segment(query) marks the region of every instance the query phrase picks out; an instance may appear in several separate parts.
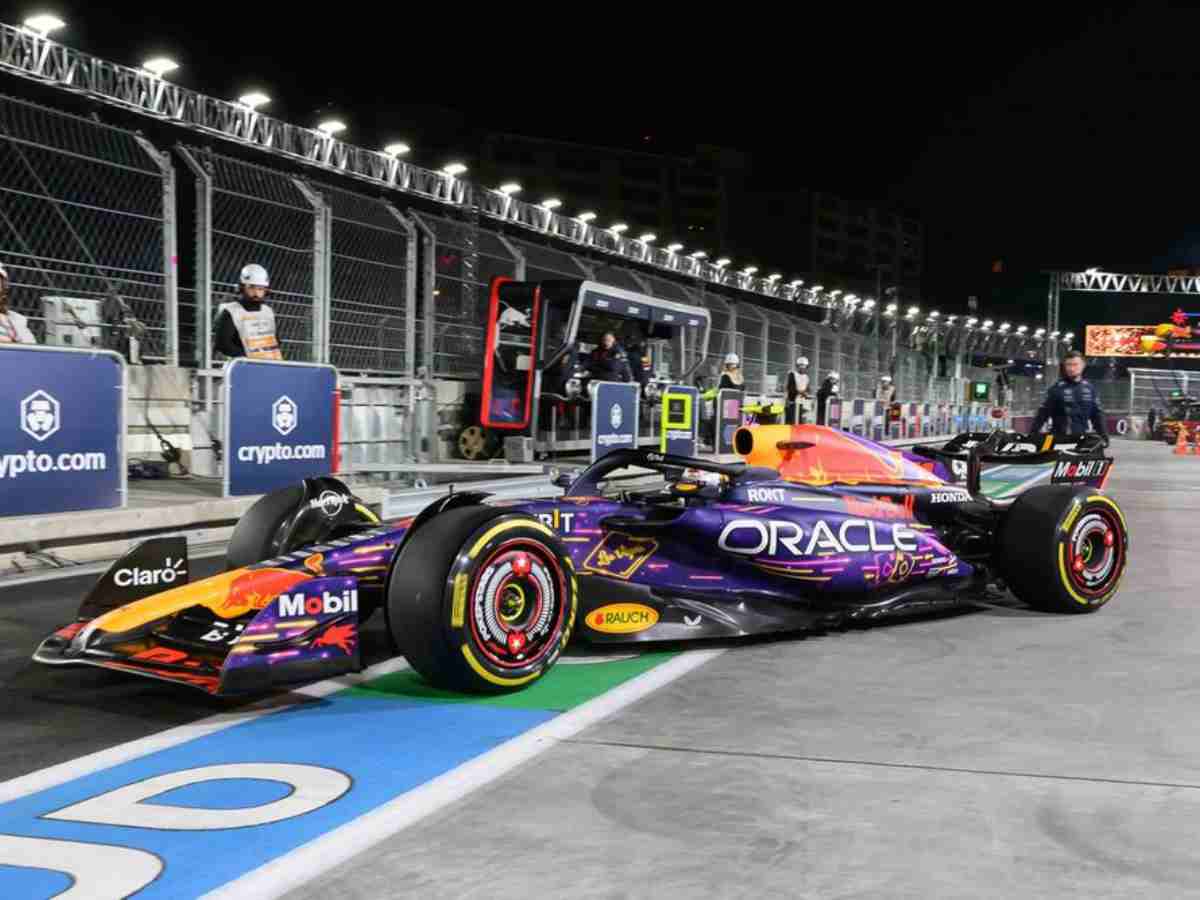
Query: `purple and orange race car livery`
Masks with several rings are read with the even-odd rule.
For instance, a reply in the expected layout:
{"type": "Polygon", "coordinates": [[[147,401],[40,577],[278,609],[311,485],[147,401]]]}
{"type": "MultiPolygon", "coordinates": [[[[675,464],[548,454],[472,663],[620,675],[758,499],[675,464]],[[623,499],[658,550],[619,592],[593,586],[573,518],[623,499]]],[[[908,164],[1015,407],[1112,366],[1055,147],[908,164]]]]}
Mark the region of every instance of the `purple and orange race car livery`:
{"type": "Polygon", "coordinates": [[[424,677],[438,686],[467,691],[514,691],[541,677],[576,638],[599,644],[689,640],[824,629],[970,605],[1007,589],[1035,609],[1092,613],[1115,595],[1127,561],[1128,537],[1122,512],[1101,489],[1113,464],[1098,441],[995,433],[960,436],[944,446],[899,450],[820,425],[743,427],[733,441],[744,462],[729,463],[636,450],[615,450],[588,467],[555,499],[498,502],[472,491],[448,494],[414,517],[382,524],[339,480],[317,478],[262,498],[240,520],[228,552],[229,572],[188,584],[182,539],[152,539],[116,563],[85,600],[77,620],[41,643],[33,658],[46,664],[91,664],[167,679],[222,694],[255,692],[359,669],[358,627],[378,609],[397,648],[424,677]],[[984,495],[980,483],[988,467],[1043,469],[1046,480],[1002,501],[984,495]],[[634,466],[662,477],[646,489],[613,492],[615,472],[634,466]]]}

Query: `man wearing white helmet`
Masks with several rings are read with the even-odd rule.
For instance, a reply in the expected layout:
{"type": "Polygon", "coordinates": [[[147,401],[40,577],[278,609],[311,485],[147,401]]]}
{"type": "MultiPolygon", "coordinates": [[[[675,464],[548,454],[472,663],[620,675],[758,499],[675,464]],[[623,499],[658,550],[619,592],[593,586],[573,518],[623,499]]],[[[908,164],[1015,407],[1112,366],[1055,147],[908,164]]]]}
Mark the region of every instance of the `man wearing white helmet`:
{"type": "Polygon", "coordinates": [[[744,381],[740,367],[740,359],[736,353],[730,352],[725,356],[723,369],[718,389],[726,389],[739,390],[743,389],[744,381]]]}
{"type": "Polygon", "coordinates": [[[9,276],[6,269],[0,264],[0,343],[37,344],[36,339],[29,328],[26,317],[9,309],[9,276]]]}
{"type": "Polygon", "coordinates": [[[795,362],[795,368],[788,373],[786,389],[787,405],[787,421],[791,424],[799,424],[804,422],[804,407],[801,401],[807,401],[810,396],[810,386],[808,373],[809,361],[806,356],[799,356],[795,362]]]}
{"type": "Polygon", "coordinates": [[[830,371],[822,383],[817,394],[817,424],[826,425],[826,411],[829,398],[838,394],[839,390],[840,374],[836,371],[830,371]]]}
{"type": "Polygon", "coordinates": [[[885,374],[880,377],[876,389],[875,399],[883,402],[889,404],[893,401],[895,394],[895,387],[891,376],[885,374]]]}
{"type": "Polygon", "coordinates": [[[282,356],[277,338],[274,312],[264,301],[269,285],[269,274],[260,264],[247,264],[240,272],[240,297],[235,301],[221,304],[214,328],[214,352],[229,358],[244,357],[254,359],[281,360],[282,356]]]}

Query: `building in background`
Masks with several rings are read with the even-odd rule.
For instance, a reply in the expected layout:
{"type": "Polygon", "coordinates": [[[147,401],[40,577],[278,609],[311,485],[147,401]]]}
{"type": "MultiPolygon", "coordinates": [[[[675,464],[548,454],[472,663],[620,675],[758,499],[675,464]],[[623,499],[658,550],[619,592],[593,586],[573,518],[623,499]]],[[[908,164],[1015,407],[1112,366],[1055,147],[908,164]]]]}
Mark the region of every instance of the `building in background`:
{"type": "Polygon", "coordinates": [[[618,221],[628,223],[630,237],[648,230],[657,235],[660,246],[679,241],[689,250],[703,249],[714,255],[728,246],[730,235],[730,207],[741,187],[740,174],[747,165],[744,154],[727,148],[700,146],[688,155],[668,155],[504,133],[489,133],[483,136],[480,154],[480,181],[485,184],[518,181],[522,186],[522,199],[535,203],[552,196],[563,200],[562,212],[570,215],[589,210],[598,213],[597,225],[605,227],[618,221]]]}
{"type": "Polygon", "coordinates": [[[925,242],[923,224],[916,219],[862,202],[826,192],[813,191],[811,196],[808,220],[808,254],[812,271],[829,277],[874,278],[877,268],[884,267],[884,281],[901,286],[907,296],[921,296],[921,284],[924,273],[925,242]]]}
{"type": "Polygon", "coordinates": [[[493,131],[478,137],[478,168],[471,170],[479,183],[494,186],[515,181],[522,186],[521,198],[532,203],[553,197],[563,200],[562,213],[596,212],[600,227],[624,221],[632,238],[647,231],[656,234],[659,246],[681,242],[685,253],[703,249],[711,257],[732,256],[736,263],[784,272],[786,276],[875,286],[879,266],[883,285],[899,285],[905,297],[920,298],[925,267],[925,235],[921,221],[871,203],[781,182],[778,173],[765,166],[755,168],[753,157],[735,149],[705,145],[653,153],[632,150],[629,146],[601,146],[493,131]]]}

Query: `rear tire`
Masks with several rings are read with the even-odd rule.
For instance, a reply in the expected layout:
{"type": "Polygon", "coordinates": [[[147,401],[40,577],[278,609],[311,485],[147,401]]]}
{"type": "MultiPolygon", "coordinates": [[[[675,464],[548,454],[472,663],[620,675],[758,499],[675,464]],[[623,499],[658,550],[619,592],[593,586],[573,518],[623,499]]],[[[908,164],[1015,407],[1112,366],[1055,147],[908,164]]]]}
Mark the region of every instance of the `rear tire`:
{"type": "Polygon", "coordinates": [[[1038,610],[1062,613],[1091,613],[1107,603],[1117,592],[1128,559],[1128,535],[1123,515],[1114,500],[1093,489],[1066,485],[1053,485],[1034,487],[1017,497],[1001,525],[998,537],[999,567],[1016,598],[1038,610]]]}
{"type": "Polygon", "coordinates": [[[576,585],[571,560],[552,531],[531,517],[492,507],[468,506],[443,512],[419,528],[406,543],[394,563],[387,590],[386,612],[389,630],[398,648],[417,672],[436,687],[475,693],[503,693],[520,689],[542,677],[555,663],[572,635],[578,603],[576,585]]]}

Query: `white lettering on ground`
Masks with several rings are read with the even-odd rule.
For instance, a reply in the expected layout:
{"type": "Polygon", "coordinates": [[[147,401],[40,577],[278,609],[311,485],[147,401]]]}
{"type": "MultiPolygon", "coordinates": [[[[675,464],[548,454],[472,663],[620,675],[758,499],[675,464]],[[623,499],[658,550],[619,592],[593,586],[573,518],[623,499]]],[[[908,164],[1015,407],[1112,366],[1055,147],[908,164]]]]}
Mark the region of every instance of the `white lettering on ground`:
{"type": "Polygon", "coordinates": [[[207,766],[170,772],[112,790],[43,816],[47,819],[124,827],[182,831],[216,830],[264,825],[307,814],[337,800],[351,788],[352,780],[342,772],[319,766],[283,763],[238,763],[207,766]],[[169,791],[204,782],[231,779],[247,779],[280,782],[293,788],[288,796],[253,807],[212,809],[174,806],[144,802],[169,791]]]}
{"type": "Polygon", "coordinates": [[[57,900],[121,900],[132,895],[157,879],[164,866],[159,857],[147,851],[111,845],[0,834],[0,865],[24,867],[33,866],[67,874],[74,881],[68,889],[56,895],[57,900]]]}

